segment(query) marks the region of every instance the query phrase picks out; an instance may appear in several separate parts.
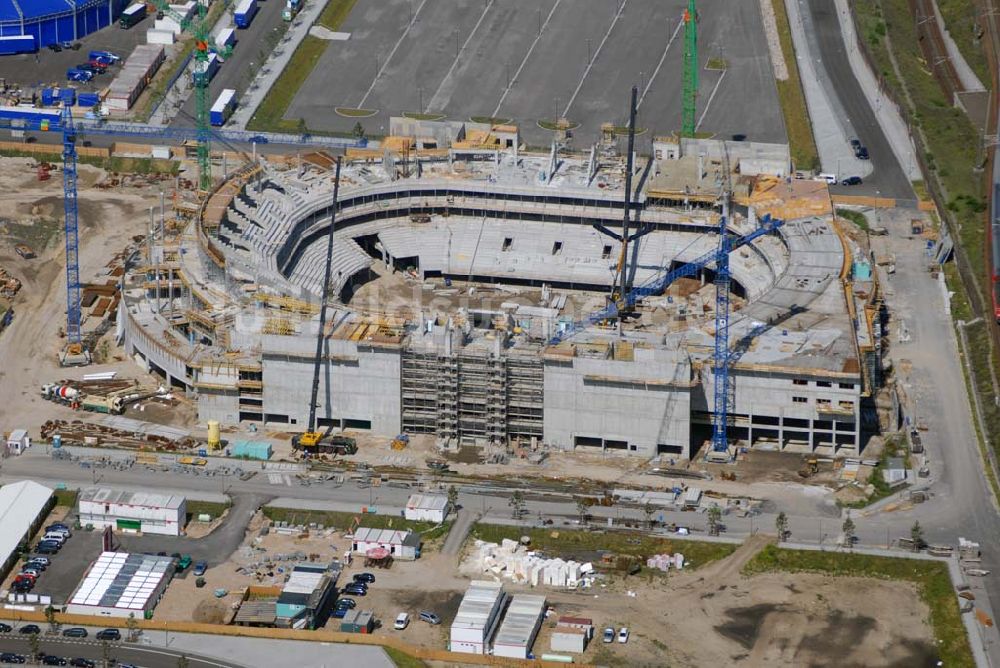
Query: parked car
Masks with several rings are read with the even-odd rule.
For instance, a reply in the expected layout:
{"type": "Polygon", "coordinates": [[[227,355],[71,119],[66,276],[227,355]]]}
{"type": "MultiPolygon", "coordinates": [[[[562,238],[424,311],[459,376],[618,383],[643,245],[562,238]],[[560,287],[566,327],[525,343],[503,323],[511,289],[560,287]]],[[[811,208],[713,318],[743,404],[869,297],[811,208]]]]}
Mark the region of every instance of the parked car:
{"type": "Polygon", "coordinates": [[[62,666],[66,666],[68,662],[65,658],[59,656],[53,655],[43,655],[40,662],[44,665],[62,666]]]}
{"type": "Polygon", "coordinates": [[[19,630],[19,633],[24,634],[40,634],[41,630],[39,626],[34,624],[23,625],[19,630]]]}
{"type": "Polygon", "coordinates": [[[54,52],[60,52],[63,50],[61,46],[57,43],[53,43],[48,45],[48,48],[54,52]]]}
{"type": "Polygon", "coordinates": [[[37,556],[33,556],[27,561],[30,563],[38,563],[43,565],[47,567],[52,562],[47,557],[37,556]]]}
{"type": "Polygon", "coordinates": [[[103,72],[103,70],[99,70],[98,68],[94,67],[88,63],[82,63],[75,65],[76,69],[89,72],[94,75],[96,75],[103,72]]]}
{"type": "Polygon", "coordinates": [[[626,626],[619,629],[617,638],[619,643],[623,644],[628,642],[629,634],[629,630],[626,626]]]}
{"type": "Polygon", "coordinates": [[[62,545],[68,539],[62,533],[56,532],[48,532],[42,537],[42,541],[45,542],[51,541],[56,542],[62,545]]]}
{"type": "Polygon", "coordinates": [[[22,574],[30,575],[37,579],[41,575],[40,571],[27,565],[21,569],[22,574]]]}
{"type": "Polygon", "coordinates": [[[97,640],[112,640],[116,641],[121,639],[121,632],[117,629],[109,628],[97,632],[96,636],[95,636],[97,640]]]}
{"type": "Polygon", "coordinates": [[[59,550],[61,546],[55,543],[50,543],[42,542],[35,547],[34,552],[41,554],[56,554],[59,550]]]}
{"type": "Polygon", "coordinates": [[[850,144],[853,150],[856,152],[862,145],[859,139],[855,138],[851,138],[853,139],[850,139],[850,144]]]}
{"type": "Polygon", "coordinates": [[[86,628],[79,627],[70,627],[72,628],[67,628],[62,631],[62,637],[81,638],[86,638],[89,634],[86,628]]]}
{"type": "Polygon", "coordinates": [[[354,582],[373,583],[375,582],[375,575],[369,572],[364,572],[360,573],[354,574],[353,579],[354,582]]]}
{"type": "Polygon", "coordinates": [[[22,664],[26,663],[26,659],[23,655],[5,652],[0,655],[0,663],[13,664],[22,664]]]}
{"type": "Polygon", "coordinates": [[[404,630],[408,626],[410,619],[409,615],[405,612],[400,612],[397,616],[394,623],[394,629],[399,630],[404,630]]]}
{"type": "Polygon", "coordinates": [[[340,608],[354,609],[357,604],[356,600],[351,598],[341,598],[337,600],[335,607],[340,608]]]}
{"type": "Polygon", "coordinates": [[[89,659],[78,657],[70,660],[70,665],[81,668],[96,668],[96,663],[89,659]]]}
{"type": "Polygon", "coordinates": [[[60,44],[61,48],[65,50],[78,50],[81,48],[82,44],[79,42],[62,41],[58,44],[60,44]]]}
{"type": "Polygon", "coordinates": [[[176,567],[178,571],[183,571],[190,567],[192,563],[192,559],[190,555],[185,555],[178,556],[178,561],[176,567]]]}
{"type": "Polygon", "coordinates": [[[193,574],[196,576],[200,576],[204,575],[207,570],[208,566],[207,561],[199,561],[194,564],[193,574]]]}
{"type": "Polygon", "coordinates": [[[74,68],[70,68],[66,74],[68,81],[83,82],[88,82],[92,80],[94,75],[91,72],[74,68]]]}
{"type": "Polygon", "coordinates": [[[12,631],[12,627],[9,625],[5,623],[0,623],[0,633],[7,633],[12,631]]]}
{"type": "Polygon", "coordinates": [[[612,627],[608,627],[603,630],[602,641],[605,643],[613,643],[615,639],[615,631],[612,627]]]}
{"type": "Polygon", "coordinates": [[[350,609],[346,608],[337,608],[331,613],[331,617],[339,619],[345,618],[350,609]]]}
{"type": "Polygon", "coordinates": [[[113,64],[119,63],[121,60],[120,56],[112,52],[104,50],[93,50],[89,52],[89,58],[97,58],[113,64]]]}
{"type": "Polygon", "coordinates": [[[68,532],[69,532],[69,528],[65,523],[56,522],[51,524],[46,527],[46,531],[58,530],[62,530],[68,532]]]}
{"type": "Polygon", "coordinates": [[[89,62],[88,60],[90,66],[100,71],[104,71],[109,67],[109,63],[103,59],[97,58],[92,58],[89,62]]]}
{"type": "Polygon", "coordinates": [[[861,185],[863,182],[861,177],[857,176],[853,176],[845,178],[841,181],[841,185],[846,186],[861,185]]]}
{"type": "Polygon", "coordinates": [[[349,594],[356,596],[367,596],[367,588],[362,586],[361,587],[362,583],[351,583],[344,588],[344,593],[349,594]]]}
{"type": "Polygon", "coordinates": [[[867,148],[861,145],[855,152],[856,158],[863,160],[869,160],[869,153],[867,148]]]}
{"type": "Polygon", "coordinates": [[[440,617],[435,613],[431,611],[424,610],[419,613],[419,619],[428,623],[432,625],[439,625],[441,621],[440,617]]]}

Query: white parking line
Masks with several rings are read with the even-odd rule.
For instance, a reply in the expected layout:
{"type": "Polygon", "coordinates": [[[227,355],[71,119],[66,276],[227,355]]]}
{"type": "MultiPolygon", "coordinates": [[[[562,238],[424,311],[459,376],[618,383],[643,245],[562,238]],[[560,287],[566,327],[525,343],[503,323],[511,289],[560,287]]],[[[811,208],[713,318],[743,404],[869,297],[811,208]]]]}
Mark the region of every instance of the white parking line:
{"type": "Polygon", "coordinates": [[[683,18],[681,18],[675,30],[666,45],[659,61],[654,71],[642,92],[637,104],[637,110],[641,105],[648,91],[652,85],[665,60],[665,58],[670,47],[682,28],[684,23],[683,18]]]}
{"type": "Polygon", "coordinates": [[[436,107],[441,108],[444,106],[439,100],[446,82],[448,81],[466,49],[473,37],[476,33],[494,2],[494,0],[488,0],[480,17],[467,38],[459,50],[451,66],[439,85],[428,104],[421,112],[426,113],[431,109],[436,107]]]}
{"type": "Polygon", "coordinates": [[[382,74],[398,49],[401,43],[405,38],[417,20],[419,13],[428,0],[423,0],[413,14],[411,20],[376,74],[372,82],[360,102],[358,103],[357,108],[362,108],[382,74]]]}
{"type": "Polygon", "coordinates": [[[628,0],[623,0],[613,20],[589,62],[578,84],[564,110],[562,115],[563,119],[567,117],[570,109],[592,68],[609,36],[620,18],[625,7],[628,3],[628,0]]]}
{"type": "Polygon", "coordinates": [[[728,69],[722,71],[722,73],[712,91],[704,109],[696,124],[696,129],[701,126],[702,121],[703,121],[720,86],[728,70],[728,69]]]}
{"type": "Polygon", "coordinates": [[[543,34],[556,10],[560,4],[562,0],[556,0],[539,31],[525,55],[515,73],[508,83],[497,105],[492,114],[493,118],[497,116],[502,105],[512,86],[519,76],[535,47],[543,34]]]}

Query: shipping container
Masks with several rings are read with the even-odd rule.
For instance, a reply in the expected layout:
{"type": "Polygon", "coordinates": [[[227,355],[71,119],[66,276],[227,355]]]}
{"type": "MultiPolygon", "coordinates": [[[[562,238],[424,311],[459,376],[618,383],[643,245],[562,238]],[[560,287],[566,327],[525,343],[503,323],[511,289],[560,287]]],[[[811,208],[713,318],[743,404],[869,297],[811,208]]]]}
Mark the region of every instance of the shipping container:
{"type": "Polygon", "coordinates": [[[236,37],[236,31],[231,28],[226,28],[218,33],[215,37],[215,43],[218,48],[223,49],[235,46],[237,40],[236,37]]]}
{"type": "Polygon", "coordinates": [[[171,30],[160,29],[156,28],[151,28],[146,31],[146,39],[148,44],[170,45],[175,43],[175,32],[171,30]]]}
{"type": "Polygon", "coordinates": [[[210,113],[210,123],[214,126],[223,126],[235,109],[236,105],[236,91],[233,89],[224,89],[211,108],[210,113]]]}
{"type": "Polygon", "coordinates": [[[135,3],[126,8],[122,13],[119,20],[120,27],[127,29],[132,27],[141,21],[146,15],[146,5],[143,3],[135,3]]]}
{"type": "Polygon", "coordinates": [[[234,20],[237,27],[244,29],[249,27],[258,9],[256,0],[242,0],[237,6],[234,13],[234,20]]]}
{"type": "Polygon", "coordinates": [[[63,105],[67,104],[72,105],[76,104],[76,89],[67,87],[59,89],[59,103],[63,105]]]}
{"type": "Polygon", "coordinates": [[[41,92],[41,100],[43,106],[52,106],[58,103],[58,89],[52,88],[43,88],[41,92]]]}
{"type": "Polygon", "coordinates": [[[46,131],[51,130],[58,130],[60,122],[60,113],[55,111],[36,109],[29,107],[0,106],[0,119],[8,121],[25,121],[26,125],[25,129],[46,131]]]}
{"type": "Polygon", "coordinates": [[[210,82],[217,72],[222,61],[216,53],[210,53],[207,60],[204,64],[196,62],[195,69],[192,73],[192,82],[194,83],[198,72],[204,71],[207,75],[207,80],[210,82]]]}
{"type": "Polygon", "coordinates": [[[29,53],[37,51],[35,37],[31,35],[12,35],[0,37],[0,55],[9,55],[23,53],[29,53]]]}
{"type": "Polygon", "coordinates": [[[93,107],[100,104],[100,95],[97,93],[80,92],[77,97],[77,105],[83,107],[93,107]]]}

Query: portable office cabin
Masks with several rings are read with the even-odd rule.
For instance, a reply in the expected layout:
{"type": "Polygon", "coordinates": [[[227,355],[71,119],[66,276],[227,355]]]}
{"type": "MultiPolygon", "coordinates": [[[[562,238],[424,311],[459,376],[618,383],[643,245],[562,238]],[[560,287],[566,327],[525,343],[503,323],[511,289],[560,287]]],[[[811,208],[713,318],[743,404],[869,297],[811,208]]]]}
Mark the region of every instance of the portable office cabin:
{"type": "Polygon", "coordinates": [[[523,659],[529,658],[530,651],[541,625],[546,605],[546,600],[544,596],[519,594],[513,597],[500,627],[493,645],[493,652],[494,656],[523,659]]]}
{"type": "Polygon", "coordinates": [[[22,429],[16,429],[9,434],[6,439],[6,446],[8,454],[12,454],[19,455],[27,449],[31,445],[31,440],[26,430],[22,429]]]}
{"type": "Polygon", "coordinates": [[[35,37],[31,35],[10,35],[0,37],[0,55],[9,55],[23,53],[29,53],[37,51],[37,47],[35,37]]]}
{"type": "Polygon", "coordinates": [[[404,511],[404,516],[406,520],[434,522],[439,524],[443,522],[449,511],[449,505],[447,497],[442,495],[418,494],[413,494],[409,498],[404,511]]]}
{"type": "Polygon", "coordinates": [[[137,492],[137,493],[117,491],[105,488],[84,490],[81,494],[79,501],[79,520],[82,525],[93,525],[96,529],[108,526],[120,531],[179,536],[186,520],[186,502],[184,497],[178,496],[137,492]]]}
{"type": "Polygon", "coordinates": [[[256,441],[242,440],[237,442],[232,446],[231,456],[241,458],[260,460],[269,460],[272,454],[272,446],[269,442],[263,441],[256,441]]]}
{"type": "Polygon", "coordinates": [[[355,531],[352,543],[352,551],[357,554],[365,555],[370,550],[378,548],[385,548],[394,559],[409,560],[416,560],[420,555],[421,534],[408,530],[400,530],[359,527],[355,531]]]}
{"type": "Polygon", "coordinates": [[[485,655],[500,619],[500,613],[506,600],[502,584],[498,582],[476,580],[471,582],[460,604],[458,611],[450,629],[449,651],[485,655]]]}

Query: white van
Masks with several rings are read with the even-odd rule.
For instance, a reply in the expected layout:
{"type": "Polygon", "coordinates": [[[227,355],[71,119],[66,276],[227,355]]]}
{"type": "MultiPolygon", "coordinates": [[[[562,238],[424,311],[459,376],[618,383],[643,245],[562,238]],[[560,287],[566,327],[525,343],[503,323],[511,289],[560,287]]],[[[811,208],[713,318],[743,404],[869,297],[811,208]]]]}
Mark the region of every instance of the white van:
{"type": "Polygon", "coordinates": [[[410,619],[408,613],[404,612],[400,612],[395,620],[394,625],[394,630],[404,630],[408,626],[410,619]]]}
{"type": "Polygon", "coordinates": [[[828,173],[821,173],[817,175],[817,179],[824,181],[829,185],[836,185],[838,181],[836,175],[828,173]]]}
{"type": "Polygon", "coordinates": [[[43,541],[55,541],[61,545],[65,542],[66,538],[62,533],[48,532],[40,539],[43,541]]]}

